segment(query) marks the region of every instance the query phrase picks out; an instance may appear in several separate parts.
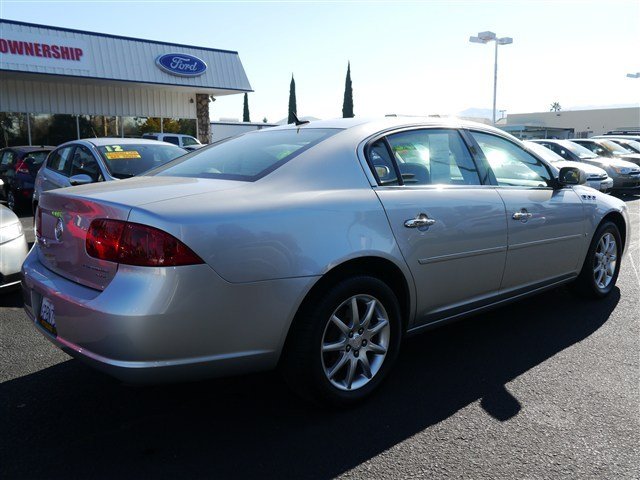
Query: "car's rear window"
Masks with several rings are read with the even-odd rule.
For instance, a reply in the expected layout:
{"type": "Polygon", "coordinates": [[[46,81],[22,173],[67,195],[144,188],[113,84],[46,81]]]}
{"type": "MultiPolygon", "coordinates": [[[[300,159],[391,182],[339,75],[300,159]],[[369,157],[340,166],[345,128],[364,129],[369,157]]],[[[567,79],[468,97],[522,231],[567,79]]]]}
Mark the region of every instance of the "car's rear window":
{"type": "Polygon", "coordinates": [[[226,179],[233,180],[254,181],[268,174],[299,154],[340,131],[339,129],[324,129],[303,128],[299,129],[274,130],[251,133],[232,138],[195,151],[181,159],[175,161],[152,173],[164,176],[171,176],[226,179]]]}
{"type": "Polygon", "coordinates": [[[48,154],[49,154],[49,151],[35,151],[27,154],[24,159],[27,162],[37,166],[42,164],[45,159],[46,159],[48,154]]]}
{"type": "Polygon", "coordinates": [[[130,144],[97,146],[110,174],[116,178],[128,178],[161,166],[180,156],[184,155],[186,151],[180,147],[158,143],[157,145],[151,144],[130,144]]]}

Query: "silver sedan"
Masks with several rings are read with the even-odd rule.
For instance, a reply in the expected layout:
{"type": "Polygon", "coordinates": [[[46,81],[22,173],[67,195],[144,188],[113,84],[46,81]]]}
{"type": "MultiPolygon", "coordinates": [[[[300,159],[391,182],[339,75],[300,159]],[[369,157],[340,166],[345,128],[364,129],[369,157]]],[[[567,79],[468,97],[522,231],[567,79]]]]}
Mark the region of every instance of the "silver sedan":
{"type": "Polygon", "coordinates": [[[602,299],[613,290],[630,233],[627,207],[622,201],[584,186],[586,174],[573,167],[554,169],[508,133],[475,123],[409,118],[388,118],[379,120],[344,119],[285,126],[253,132],[197,150],[139,178],[44,192],[36,216],[37,242],[22,267],[25,310],[37,330],[57,346],[101,370],[129,382],[156,382],[226,375],[280,368],[291,387],[308,399],[335,405],[353,404],[369,395],[389,373],[405,336],[567,283],[580,295],[602,299]]]}
{"type": "Polygon", "coordinates": [[[13,286],[17,285],[20,281],[20,272],[23,261],[26,257],[28,251],[26,238],[23,232],[21,223],[19,219],[11,210],[0,204],[0,293],[13,286]]]}

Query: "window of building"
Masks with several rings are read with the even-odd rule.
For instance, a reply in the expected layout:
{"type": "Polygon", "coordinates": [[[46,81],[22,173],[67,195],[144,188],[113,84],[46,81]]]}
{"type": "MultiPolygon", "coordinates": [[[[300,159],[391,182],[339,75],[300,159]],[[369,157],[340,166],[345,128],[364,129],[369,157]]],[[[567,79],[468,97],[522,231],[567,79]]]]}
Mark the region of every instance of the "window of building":
{"type": "Polygon", "coordinates": [[[27,115],[22,113],[0,112],[0,148],[11,146],[28,145],[29,143],[28,138],[27,115]]]}

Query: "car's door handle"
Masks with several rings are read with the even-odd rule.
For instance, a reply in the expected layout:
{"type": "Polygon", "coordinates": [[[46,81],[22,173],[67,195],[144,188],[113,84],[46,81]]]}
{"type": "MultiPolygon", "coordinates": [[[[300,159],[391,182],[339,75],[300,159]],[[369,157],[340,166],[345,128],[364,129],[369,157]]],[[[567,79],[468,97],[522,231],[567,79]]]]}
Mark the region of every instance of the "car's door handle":
{"type": "Polygon", "coordinates": [[[429,218],[427,214],[421,213],[412,219],[406,220],[404,224],[406,228],[411,228],[426,227],[430,226],[436,223],[436,220],[429,218]]]}
{"type": "Polygon", "coordinates": [[[513,213],[512,218],[515,220],[527,221],[529,219],[533,216],[531,213],[527,212],[526,208],[521,210],[521,211],[513,213]]]}

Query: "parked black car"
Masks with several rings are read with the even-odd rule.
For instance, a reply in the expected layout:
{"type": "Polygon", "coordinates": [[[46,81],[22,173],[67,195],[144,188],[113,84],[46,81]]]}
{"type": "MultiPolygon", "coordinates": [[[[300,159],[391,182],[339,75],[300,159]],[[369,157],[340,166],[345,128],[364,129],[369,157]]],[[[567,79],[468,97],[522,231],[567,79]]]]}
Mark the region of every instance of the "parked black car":
{"type": "Polygon", "coordinates": [[[30,205],[33,193],[35,179],[38,171],[49,153],[55,147],[47,146],[14,146],[0,150],[0,180],[2,185],[0,189],[7,204],[10,209],[16,212],[24,206],[30,205]]]}

